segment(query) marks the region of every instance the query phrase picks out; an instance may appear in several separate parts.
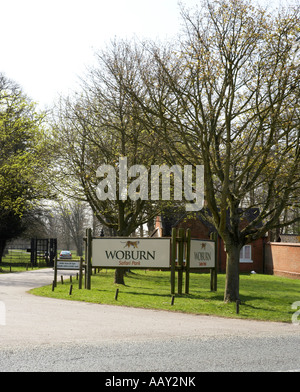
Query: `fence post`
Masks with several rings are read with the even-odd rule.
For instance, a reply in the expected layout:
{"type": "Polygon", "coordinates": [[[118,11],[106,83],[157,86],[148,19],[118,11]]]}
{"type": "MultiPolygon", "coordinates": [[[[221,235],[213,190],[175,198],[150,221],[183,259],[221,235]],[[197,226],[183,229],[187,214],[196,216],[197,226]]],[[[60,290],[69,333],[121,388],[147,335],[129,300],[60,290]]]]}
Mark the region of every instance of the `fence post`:
{"type": "Polygon", "coordinates": [[[87,286],[87,262],[88,250],[87,233],[87,229],[86,231],[86,236],[84,238],[85,255],[84,270],[84,287],[86,290],[87,286]]]}
{"type": "Polygon", "coordinates": [[[186,234],[186,273],[185,290],[185,294],[189,294],[189,283],[190,265],[190,260],[191,242],[191,230],[189,229],[187,229],[186,234]]]}
{"type": "Polygon", "coordinates": [[[80,257],[80,261],[79,276],[79,289],[82,289],[82,285],[83,273],[83,257],[80,257]]]}
{"type": "Polygon", "coordinates": [[[92,230],[88,228],[86,233],[87,235],[87,246],[86,265],[86,289],[90,290],[91,288],[91,281],[92,263],[91,265],[92,257],[92,230]]]}
{"type": "Polygon", "coordinates": [[[171,295],[174,295],[175,293],[175,265],[176,261],[177,243],[177,232],[176,228],[172,228],[172,243],[171,262],[171,295]]]}
{"type": "Polygon", "coordinates": [[[32,238],[31,241],[31,265],[32,267],[37,265],[37,240],[36,238],[32,238]]]}
{"type": "Polygon", "coordinates": [[[183,228],[180,228],[179,231],[179,235],[178,242],[179,240],[178,257],[178,268],[179,266],[178,273],[178,294],[182,294],[183,274],[183,267],[184,251],[185,231],[183,228]]]}
{"type": "Polygon", "coordinates": [[[218,268],[218,244],[219,240],[218,233],[215,233],[215,261],[214,278],[214,291],[217,291],[217,286],[218,268]]]}
{"type": "Polygon", "coordinates": [[[53,284],[54,282],[54,287],[57,287],[57,255],[54,259],[54,280],[53,284]]]}

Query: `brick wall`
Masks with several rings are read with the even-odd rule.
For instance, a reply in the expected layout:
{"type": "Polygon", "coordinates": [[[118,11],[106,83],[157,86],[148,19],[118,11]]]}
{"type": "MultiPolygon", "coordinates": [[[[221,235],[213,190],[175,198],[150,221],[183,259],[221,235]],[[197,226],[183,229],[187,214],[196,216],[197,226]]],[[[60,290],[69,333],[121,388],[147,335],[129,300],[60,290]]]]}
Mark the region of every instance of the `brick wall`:
{"type": "Polygon", "coordinates": [[[272,274],[280,276],[286,276],[294,278],[300,279],[300,244],[292,243],[277,243],[273,242],[265,244],[265,272],[268,274],[272,274]]]}
{"type": "Polygon", "coordinates": [[[210,239],[210,232],[208,227],[203,224],[200,220],[194,219],[186,219],[188,220],[183,220],[175,227],[179,228],[190,229],[191,231],[191,237],[193,238],[197,238],[205,240],[206,239],[210,239]]]}

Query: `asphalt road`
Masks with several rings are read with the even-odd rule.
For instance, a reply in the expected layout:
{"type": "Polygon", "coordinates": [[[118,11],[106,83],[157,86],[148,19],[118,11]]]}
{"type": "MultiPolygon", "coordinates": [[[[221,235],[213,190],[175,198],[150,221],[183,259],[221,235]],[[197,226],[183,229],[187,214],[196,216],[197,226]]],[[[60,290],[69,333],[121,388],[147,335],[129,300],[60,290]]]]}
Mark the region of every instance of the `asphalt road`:
{"type": "Polygon", "coordinates": [[[48,269],[37,271],[0,275],[0,372],[68,372],[149,372],[261,372],[300,371],[300,325],[227,319],[223,318],[110,306],[37,297],[27,293],[29,289],[51,283],[53,279],[53,271],[48,269]]]}

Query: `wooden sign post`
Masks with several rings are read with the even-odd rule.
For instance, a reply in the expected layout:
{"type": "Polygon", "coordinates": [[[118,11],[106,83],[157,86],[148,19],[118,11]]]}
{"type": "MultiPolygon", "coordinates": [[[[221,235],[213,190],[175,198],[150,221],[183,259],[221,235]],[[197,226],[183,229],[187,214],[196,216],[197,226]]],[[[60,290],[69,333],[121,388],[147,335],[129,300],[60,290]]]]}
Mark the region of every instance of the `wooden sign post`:
{"type": "Polygon", "coordinates": [[[89,290],[91,289],[91,285],[92,265],[92,231],[91,229],[87,229],[86,232],[86,265],[85,284],[85,288],[89,290]]]}
{"type": "MultiPolygon", "coordinates": [[[[83,263],[83,258],[80,258],[80,261],[75,260],[71,261],[67,260],[58,260],[57,257],[54,260],[54,273],[53,288],[53,292],[55,287],[57,287],[57,274],[59,270],[65,270],[69,271],[73,270],[79,270],[79,289],[81,289],[82,281],[82,277],[84,268],[83,263]]],[[[70,280],[72,280],[72,276],[70,276],[70,280]]]]}
{"type": "Polygon", "coordinates": [[[210,237],[214,242],[215,250],[214,248],[215,254],[215,264],[214,268],[211,268],[211,291],[217,291],[217,269],[218,251],[218,236],[217,232],[213,232],[215,233],[211,233],[210,237]]]}
{"type": "Polygon", "coordinates": [[[191,243],[191,234],[190,229],[186,230],[182,228],[178,230],[178,237],[177,234],[177,229],[173,227],[172,232],[172,240],[171,263],[171,294],[174,295],[175,293],[175,283],[176,269],[178,272],[178,294],[182,295],[183,279],[183,275],[184,271],[186,272],[185,287],[185,294],[189,294],[189,283],[190,265],[191,243]]]}

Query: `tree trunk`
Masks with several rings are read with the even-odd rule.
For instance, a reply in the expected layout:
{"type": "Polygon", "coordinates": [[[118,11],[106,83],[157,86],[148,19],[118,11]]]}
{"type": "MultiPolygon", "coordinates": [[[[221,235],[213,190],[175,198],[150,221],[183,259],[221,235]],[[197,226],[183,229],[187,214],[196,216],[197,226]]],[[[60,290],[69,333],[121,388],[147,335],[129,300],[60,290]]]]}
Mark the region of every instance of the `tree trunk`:
{"type": "MultiPolygon", "coordinates": [[[[124,237],[128,236],[128,229],[126,224],[125,223],[125,205],[122,201],[118,201],[118,227],[117,236],[120,237],[124,237]]],[[[125,285],[124,277],[127,269],[126,268],[118,267],[120,268],[116,268],[115,273],[114,283],[116,284],[125,285]]]]}
{"type": "Polygon", "coordinates": [[[228,245],[226,244],[227,259],[226,272],[226,278],[224,298],[224,302],[236,302],[239,298],[239,265],[241,245],[237,244],[232,244],[228,245]]]}
{"type": "Polygon", "coordinates": [[[2,263],[2,259],[4,252],[6,244],[7,241],[5,240],[1,240],[0,238],[0,264],[2,263]]]}
{"type": "Polygon", "coordinates": [[[115,278],[114,283],[117,284],[125,285],[124,277],[126,272],[126,268],[116,268],[115,273],[115,278]]]}

